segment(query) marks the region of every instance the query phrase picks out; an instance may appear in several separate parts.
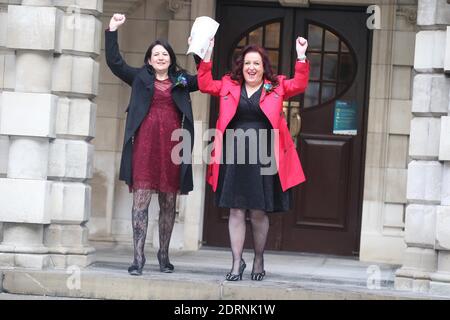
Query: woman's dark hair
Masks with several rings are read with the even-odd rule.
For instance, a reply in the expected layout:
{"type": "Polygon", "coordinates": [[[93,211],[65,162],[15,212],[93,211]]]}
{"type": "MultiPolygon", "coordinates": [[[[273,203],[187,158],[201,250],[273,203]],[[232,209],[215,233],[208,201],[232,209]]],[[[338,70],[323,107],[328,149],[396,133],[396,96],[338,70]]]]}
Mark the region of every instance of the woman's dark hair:
{"type": "Polygon", "coordinates": [[[259,53],[262,58],[264,72],[263,77],[268,80],[275,86],[279,85],[278,84],[278,78],[273,72],[270,62],[269,58],[265,49],[257,45],[248,45],[242,49],[239,54],[236,58],[233,64],[232,70],[230,74],[231,79],[236,81],[242,84],[244,80],[243,71],[244,59],[246,54],[250,52],[254,52],[259,53]]]}
{"type": "Polygon", "coordinates": [[[161,45],[169,54],[171,63],[170,64],[168,71],[168,73],[174,75],[178,72],[181,71],[185,71],[177,64],[175,52],[168,42],[164,39],[158,39],[151,43],[145,55],[144,61],[145,65],[147,65],[154,74],[154,70],[153,68],[148,62],[148,61],[151,56],[153,48],[157,45],[161,45]]]}

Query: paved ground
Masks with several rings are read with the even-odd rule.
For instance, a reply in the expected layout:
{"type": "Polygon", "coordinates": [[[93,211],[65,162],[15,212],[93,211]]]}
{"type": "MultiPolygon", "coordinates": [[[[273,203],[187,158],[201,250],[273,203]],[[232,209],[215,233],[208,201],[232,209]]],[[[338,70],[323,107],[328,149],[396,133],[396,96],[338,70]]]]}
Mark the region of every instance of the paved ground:
{"type": "MultiPolygon", "coordinates": [[[[97,262],[88,268],[80,270],[79,274],[69,273],[65,270],[3,270],[4,275],[3,292],[18,294],[83,298],[114,299],[144,299],[148,300],[169,299],[191,299],[195,300],[216,299],[220,300],[235,299],[391,299],[440,299],[445,297],[434,296],[394,290],[394,274],[398,266],[393,265],[365,263],[357,260],[331,256],[291,253],[267,252],[265,258],[266,277],[263,282],[251,281],[252,251],[245,251],[243,257],[247,264],[243,281],[229,282],[224,280],[224,275],[230,270],[231,256],[230,251],[206,248],[193,252],[172,252],[171,261],[175,266],[175,273],[165,274],[159,272],[155,250],[146,251],[147,264],[141,277],[131,277],[127,271],[133,253],[128,249],[99,246],[97,250],[97,262]]],[[[2,294],[0,298],[19,299],[24,297],[2,294]]]]}

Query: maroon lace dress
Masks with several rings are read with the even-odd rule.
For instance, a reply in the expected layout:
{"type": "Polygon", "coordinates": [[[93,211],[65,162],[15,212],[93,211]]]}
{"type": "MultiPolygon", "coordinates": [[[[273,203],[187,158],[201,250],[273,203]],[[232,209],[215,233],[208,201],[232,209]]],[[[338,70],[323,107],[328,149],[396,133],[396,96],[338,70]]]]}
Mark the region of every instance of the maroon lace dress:
{"type": "Polygon", "coordinates": [[[133,147],[132,164],[133,185],[130,191],[139,189],[150,190],[156,192],[176,193],[179,191],[180,179],[180,165],[174,164],[171,159],[171,152],[173,147],[180,142],[171,140],[172,131],[181,127],[181,116],[171,97],[171,81],[168,79],[163,81],[155,80],[155,87],[153,100],[148,113],[135,135],[133,147]]]}

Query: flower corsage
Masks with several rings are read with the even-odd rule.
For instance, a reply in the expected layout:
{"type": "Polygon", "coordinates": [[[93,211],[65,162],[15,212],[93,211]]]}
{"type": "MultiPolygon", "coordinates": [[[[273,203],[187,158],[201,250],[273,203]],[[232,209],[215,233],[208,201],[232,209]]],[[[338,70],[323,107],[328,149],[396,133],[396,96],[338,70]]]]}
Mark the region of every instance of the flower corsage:
{"type": "Polygon", "coordinates": [[[187,80],[186,77],[182,74],[180,74],[177,79],[175,84],[174,85],[175,87],[179,86],[182,87],[186,87],[188,83],[187,84],[187,80]]]}
{"type": "Polygon", "coordinates": [[[266,92],[266,94],[268,94],[273,91],[274,87],[272,84],[273,83],[265,83],[264,85],[264,89],[266,92]]]}

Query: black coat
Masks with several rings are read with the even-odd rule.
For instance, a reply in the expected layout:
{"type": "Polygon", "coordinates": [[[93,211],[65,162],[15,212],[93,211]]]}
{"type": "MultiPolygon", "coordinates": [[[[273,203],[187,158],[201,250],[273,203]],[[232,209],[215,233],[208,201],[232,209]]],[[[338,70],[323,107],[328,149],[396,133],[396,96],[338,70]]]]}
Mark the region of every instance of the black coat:
{"type": "MultiPolygon", "coordinates": [[[[147,114],[153,98],[155,76],[149,65],[145,65],[139,68],[132,67],[126,64],[120,53],[117,39],[119,35],[117,31],[112,32],[107,30],[105,32],[105,44],[106,60],[107,64],[113,73],[132,88],[127,113],[126,123],[122,153],[119,179],[125,181],[127,185],[132,186],[132,151],[133,137],[147,114]]],[[[187,86],[174,86],[172,89],[172,97],[175,104],[181,113],[183,118],[182,124],[184,129],[188,130],[190,134],[191,146],[189,157],[189,163],[181,163],[180,178],[180,190],[181,194],[186,194],[193,189],[192,166],[192,151],[194,140],[194,123],[190,96],[190,92],[197,91],[198,89],[197,77],[184,73],[183,74],[187,81],[187,86]]],[[[168,75],[174,85],[180,73],[168,75]]]]}

